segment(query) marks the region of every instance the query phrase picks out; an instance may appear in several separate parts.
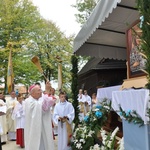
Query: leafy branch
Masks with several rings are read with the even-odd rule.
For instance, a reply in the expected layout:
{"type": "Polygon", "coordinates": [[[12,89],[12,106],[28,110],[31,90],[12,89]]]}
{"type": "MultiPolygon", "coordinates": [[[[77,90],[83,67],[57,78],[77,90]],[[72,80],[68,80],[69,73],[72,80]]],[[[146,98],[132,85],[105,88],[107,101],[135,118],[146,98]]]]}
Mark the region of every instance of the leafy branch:
{"type": "Polygon", "coordinates": [[[134,110],[132,110],[124,111],[121,107],[120,105],[120,109],[119,114],[121,117],[122,118],[123,118],[130,123],[133,122],[135,124],[139,124],[140,127],[144,125],[144,122],[137,112],[134,110]]]}

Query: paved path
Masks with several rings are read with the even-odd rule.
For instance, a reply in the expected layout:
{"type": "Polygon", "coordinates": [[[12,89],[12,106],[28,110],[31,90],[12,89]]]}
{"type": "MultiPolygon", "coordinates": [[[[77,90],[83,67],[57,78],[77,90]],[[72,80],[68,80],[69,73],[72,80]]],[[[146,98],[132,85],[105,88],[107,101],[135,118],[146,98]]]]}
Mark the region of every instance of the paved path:
{"type": "MultiPolygon", "coordinates": [[[[16,146],[16,141],[7,141],[7,143],[3,145],[2,146],[2,150],[25,150],[25,148],[20,148],[17,144],[16,146]]],[[[55,145],[55,150],[57,150],[57,138],[56,136],[55,145]]]]}

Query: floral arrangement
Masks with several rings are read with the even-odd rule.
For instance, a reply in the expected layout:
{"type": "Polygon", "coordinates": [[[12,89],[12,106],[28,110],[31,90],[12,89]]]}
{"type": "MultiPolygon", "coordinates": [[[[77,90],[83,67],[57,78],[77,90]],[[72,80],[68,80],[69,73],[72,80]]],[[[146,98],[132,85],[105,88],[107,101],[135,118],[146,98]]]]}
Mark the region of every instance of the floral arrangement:
{"type": "Polygon", "coordinates": [[[73,150],[112,150],[114,146],[115,140],[115,136],[118,130],[118,128],[111,133],[113,134],[106,135],[104,130],[102,130],[102,128],[105,124],[107,120],[109,114],[111,110],[111,104],[110,102],[108,103],[107,99],[104,99],[103,101],[88,113],[86,115],[83,122],[75,130],[73,134],[73,140],[71,146],[73,150]],[[100,140],[100,136],[101,138],[103,140],[100,140]]]}
{"type": "Polygon", "coordinates": [[[90,129],[89,127],[85,126],[81,125],[83,126],[80,126],[78,129],[77,127],[73,135],[72,148],[74,150],[88,150],[91,145],[94,145],[94,138],[95,132],[91,130],[90,129]]]}
{"type": "Polygon", "coordinates": [[[111,109],[111,102],[108,103],[107,99],[104,99],[103,101],[88,113],[86,115],[84,118],[84,120],[83,124],[90,128],[93,132],[94,130],[96,134],[106,122],[111,109]]]}
{"type": "MultiPolygon", "coordinates": [[[[90,147],[90,150],[112,150],[116,149],[116,144],[115,146],[116,142],[116,135],[119,130],[119,129],[117,126],[116,129],[111,133],[107,134],[105,130],[101,129],[100,133],[101,133],[102,140],[102,144],[101,146],[97,144],[94,144],[96,145],[90,147]]],[[[118,145],[117,150],[124,150],[124,143],[123,138],[119,140],[117,144],[118,145]]]]}
{"type": "Polygon", "coordinates": [[[113,150],[115,149],[120,150],[124,150],[124,145],[123,138],[119,140],[117,144],[117,149],[116,146],[116,134],[119,130],[118,126],[112,133],[107,134],[105,130],[101,129],[100,132],[102,140],[100,143],[96,143],[96,141],[94,139],[95,135],[94,137],[95,132],[91,130],[85,126],[83,127],[77,128],[73,136],[74,138],[73,143],[75,144],[72,147],[73,150],[113,150]]]}
{"type": "Polygon", "coordinates": [[[119,114],[121,118],[123,118],[129,122],[129,123],[132,122],[135,124],[140,124],[138,125],[142,126],[144,125],[144,121],[142,119],[137,113],[135,110],[132,110],[124,111],[121,107],[120,105],[120,109],[119,114]]]}

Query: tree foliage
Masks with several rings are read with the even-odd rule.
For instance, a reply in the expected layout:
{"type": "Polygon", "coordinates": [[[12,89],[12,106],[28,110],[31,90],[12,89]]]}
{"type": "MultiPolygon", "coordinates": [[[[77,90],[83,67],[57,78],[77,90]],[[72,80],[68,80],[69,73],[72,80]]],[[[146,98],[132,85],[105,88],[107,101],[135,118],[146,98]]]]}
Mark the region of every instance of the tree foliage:
{"type": "MultiPolygon", "coordinates": [[[[1,37],[0,42],[0,51],[1,65],[3,69],[3,72],[0,72],[0,77],[2,78],[6,78],[7,72],[7,67],[9,50],[8,45],[10,42],[13,46],[12,47],[12,53],[13,63],[15,78],[15,83],[17,83],[17,81],[22,81],[18,79],[25,76],[24,75],[28,76],[27,75],[29,71],[31,75],[28,77],[36,76],[35,72],[36,72],[34,67],[29,67],[28,65],[27,69],[22,72],[22,68],[23,70],[25,64],[32,66],[31,61],[30,63],[29,59],[27,63],[25,63],[26,59],[21,53],[23,51],[29,51],[30,49],[30,44],[36,34],[38,33],[39,27],[42,27],[42,21],[36,7],[26,0],[18,1],[20,0],[11,0],[13,1],[5,0],[1,0],[0,3],[0,10],[1,8],[0,15],[0,30],[1,28],[0,37],[1,37]]],[[[30,82],[26,78],[26,81],[30,82]]]]}
{"type": "Polygon", "coordinates": [[[73,5],[73,7],[75,7],[78,11],[80,13],[75,14],[77,22],[81,24],[82,25],[85,23],[91,14],[94,8],[99,1],[100,0],[76,0],[76,5],[73,5]]]}
{"type": "MultiPolygon", "coordinates": [[[[0,30],[1,28],[0,35],[0,66],[2,71],[0,73],[0,78],[6,79],[9,49],[7,45],[10,43],[12,44],[12,53],[13,65],[15,77],[15,84],[20,83],[24,83],[22,84],[29,85],[37,81],[43,81],[43,77],[35,66],[31,61],[31,58],[36,55],[38,56],[42,67],[45,74],[49,80],[57,80],[57,59],[59,56],[62,60],[63,68],[63,72],[64,86],[68,85],[71,79],[71,77],[68,71],[71,69],[70,60],[72,53],[71,54],[72,49],[72,45],[71,40],[72,42],[73,37],[71,36],[67,38],[54,23],[41,17],[39,13],[37,8],[31,2],[27,0],[0,0],[0,30]]],[[[6,80],[4,81],[6,84],[6,80]]]]}

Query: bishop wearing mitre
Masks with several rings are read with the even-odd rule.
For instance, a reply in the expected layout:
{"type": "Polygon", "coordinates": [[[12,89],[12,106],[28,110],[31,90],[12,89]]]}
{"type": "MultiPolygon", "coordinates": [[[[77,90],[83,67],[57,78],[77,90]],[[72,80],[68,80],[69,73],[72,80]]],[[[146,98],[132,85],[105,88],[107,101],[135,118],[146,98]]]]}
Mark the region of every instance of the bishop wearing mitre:
{"type": "Polygon", "coordinates": [[[54,105],[55,101],[54,103],[53,99],[46,94],[44,95],[42,95],[42,91],[40,86],[38,85],[31,85],[29,89],[30,95],[25,101],[25,125],[24,129],[25,133],[25,149],[28,150],[54,150],[54,143],[51,122],[51,114],[50,107],[54,105]]]}

